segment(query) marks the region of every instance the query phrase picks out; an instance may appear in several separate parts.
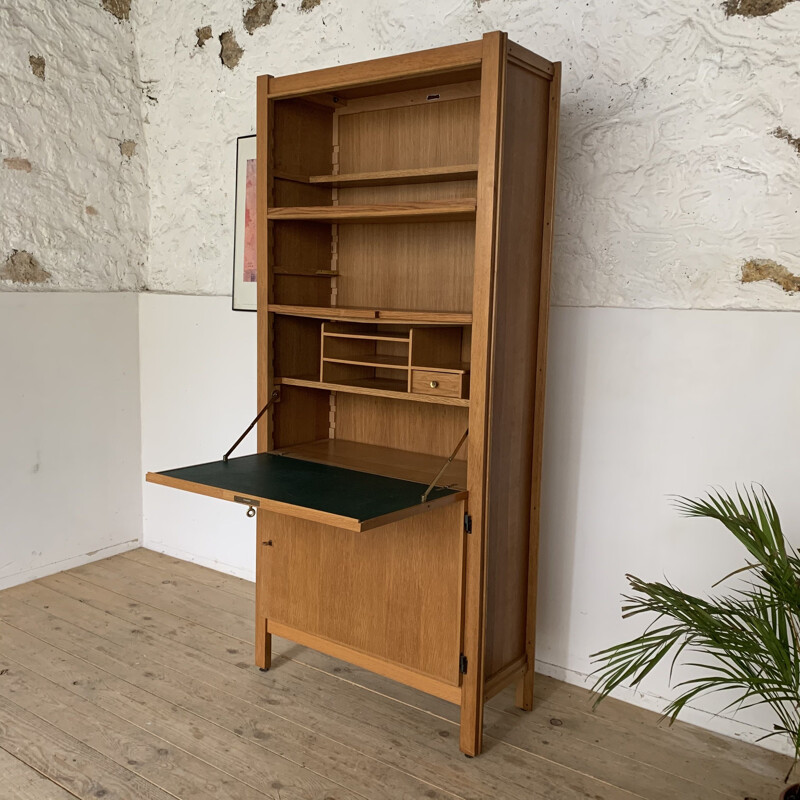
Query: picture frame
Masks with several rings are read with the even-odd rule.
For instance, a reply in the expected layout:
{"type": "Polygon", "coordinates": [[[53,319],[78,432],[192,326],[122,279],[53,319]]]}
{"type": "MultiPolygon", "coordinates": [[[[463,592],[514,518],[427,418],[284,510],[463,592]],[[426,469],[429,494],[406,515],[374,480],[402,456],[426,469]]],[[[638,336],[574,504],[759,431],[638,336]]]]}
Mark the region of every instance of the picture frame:
{"type": "Polygon", "coordinates": [[[232,306],[234,311],[257,311],[256,254],[256,135],[237,137],[235,212],[232,306]]]}

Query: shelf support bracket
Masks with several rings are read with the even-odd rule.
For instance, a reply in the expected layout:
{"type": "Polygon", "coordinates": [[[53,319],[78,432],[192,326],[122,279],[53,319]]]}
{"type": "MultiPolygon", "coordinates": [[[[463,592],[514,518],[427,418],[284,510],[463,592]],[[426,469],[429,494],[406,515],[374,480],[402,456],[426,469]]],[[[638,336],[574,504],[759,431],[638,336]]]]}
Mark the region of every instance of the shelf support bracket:
{"type": "Polygon", "coordinates": [[[468,428],[464,433],[451,454],[421,497],[421,502],[423,503],[427,502],[428,497],[446,470],[455,458],[466,440],[468,436],[468,428]]]}
{"type": "Polygon", "coordinates": [[[226,453],[223,457],[222,461],[227,462],[231,454],[238,446],[242,441],[250,432],[267,410],[276,402],[280,402],[280,390],[277,386],[272,392],[269,400],[264,406],[246,429],[226,453]]]}

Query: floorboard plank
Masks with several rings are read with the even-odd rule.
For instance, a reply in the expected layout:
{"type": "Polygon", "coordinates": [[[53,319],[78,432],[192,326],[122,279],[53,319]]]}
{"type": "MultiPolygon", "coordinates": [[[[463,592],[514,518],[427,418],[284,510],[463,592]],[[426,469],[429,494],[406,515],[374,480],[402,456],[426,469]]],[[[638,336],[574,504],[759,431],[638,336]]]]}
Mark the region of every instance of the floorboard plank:
{"type": "Polygon", "coordinates": [[[254,603],[255,597],[255,583],[203,566],[144,548],[133,549],[122,554],[129,559],[145,565],[160,573],[164,573],[164,578],[185,577],[195,581],[245,598],[254,603]]]}
{"type": "Polygon", "coordinates": [[[3,749],[82,800],[132,800],[175,800],[174,796],[165,792],[128,769],[107,758],[78,739],[68,735],[34,714],[0,696],[0,743],[3,749]]]}
{"type": "Polygon", "coordinates": [[[0,776],[4,800],[75,800],[76,796],[50,780],[0,747],[0,776]]]}
{"type": "MultiPolygon", "coordinates": [[[[255,785],[281,786],[281,795],[307,798],[335,796],[347,800],[386,793],[395,798],[425,798],[449,800],[457,796],[368,757],[315,731],[307,724],[294,723],[268,708],[260,707],[195,677],[202,665],[191,660],[183,664],[187,670],[181,673],[147,657],[152,650],[156,655],[175,646],[167,641],[158,642],[155,649],[140,637],[132,639],[127,633],[112,642],[66,621],[7,599],[0,613],[4,652],[27,668],[107,710],[147,730],[194,755],[255,785]],[[36,638],[20,630],[8,631],[8,626],[32,623],[36,638]]],[[[234,668],[234,680],[241,672],[234,668]]]]}
{"type": "MultiPolygon", "coordinates": [[[[7,657],[5,634],[0,640],[0,671],[5,671],[0,680],[0,696],[21,706],[115,762],[177,797],[201,800],[261,800],[267,797],[279,800],[276,790],[262,792],[192,756],[170,743],[83,699],[76,694],[41,677],[7,657]]],[[[292,797],[298,800],[307,800],[300,794],[293,793],[282,798],[292,797]]]]}
{"type": "MultiPolygon", "coordinates": [[[[486,710],[486,753],[468,762],[456,751],[458,707],[276,637],[274,668],[264,675],[253,666],[253,583],[150,551],[138,550],[1,592],[0,617],[11,630],[0,627],[0,635],[12,643],[33,681],[44,674],[52,688],[64,692],[93,707],[149,735],[155,718],[160,739],[182,753],[266,793],[273,788],[264,784],[268,762],[282,759],[314,780],[331,780],[331,797],[398,798],[501,798],[505,800],[594,798],[628,800],[777,798],[786,762],[780,755],[680,723],[671,729],[656,727],[654,713],[610,699],[593,714],[587,691],[537,675],[535,710],[529,714],[516,709],[509,690],[492,699],[486,710]],[[216,755],[235,741],[234,756],[225,763],[216,755]]],[[[280,791],[281,800],[305,795],[280,791]]]]}
{"type": "MultiPolygon", "coordinates": [[[[596,715],[591,709],[591,695],[587,690],[559,682],[544,676],[536,676],[537,711],[544,717],[559,719],[567,729],[557,732],[590,743],[602,742],[602,748],[623,758],[634,758],[649,767],[667,771],[723,792],[736,794],[743,790],[755,796],[779,785],[776,781],[788,767],[788,760],[780,755],[727,737],[716,736],[680,721],[671,727],[657,724],[658,714],[611,699],[607,700],[596,715]],[[727,764],[726,770],[717,770],[720,763],[727,764]]],[[[453,721],[457,720],[457,710],[454,706],[364,670],[275,638],[273,650],[314,668],[330,673],[453,721]]],[[[169,579],[137,572],[137,578],[148,581],[155,593],[151,601],[160,607],[177,602],[176,597],[197,597],[201,589],[194,581],[196,573],[206,569],[181,561],[180,575],[160,589],[161,581],[169,579]]],[[[486,710],[487,733],[528,750],[533,745],[525,737],[537,731],[508,725],[508,721],[492,715],[491,709],[525,719],[527,714],[514,706],[507,693],[492,700],[486,710]]],[[[538,734],[547,742],[559,738],[552,729],[538,734]]],[[[247,613],[244,606],[229,604],[227,610],[233,614],[247,613]]],[[[224,586],[248,583],[237,578],[225,576],[224,586]]],[[[218,593],[204,595],[213,602],[222,602],[218,593]]],[[[150,561],[168,558],[153,553],[150,561]]],[[[119,561],[121,557],[117,556],[103,563],[119,561]]],[[[125,569],[111,574],[122,577],[125,569]]]]}
{"type": "MultiPolygon", "coordinates": [[[[153,659],[172,660],[177,671],[190,669],[191,674],[224,692],[254,704],[262,712],[273,711],[284,716],[299,715],[312,729],[333,739],[342,738],[361,753],[370,753],[375,759],[415,776],[418,780],[445,787],[454,794],[476,800],[492,797],[526,800],[538,796],[554,800],[579,797],[590,797],[620,800],[639,796],[572,769],[499,742],[493,743],[479,760],[466,761],[457,751],[457,728],[453,723],[435,724],[429,715],[403,704],[392,704],[388,709],[385,698],[289,661],[263,675],[254,667],[242,669],[234,664],[219,662],[196,650],[162,642],[146,631],[135,640],[138,657],[153,655],[153,659]]],[[[86,618],[87,607],[54,609],[58,601],[52,597],[46,605],[77,623],[100,631],[101,620],[86,618]]],[[[103,634],[113,635],[113,626],[106,625],[103,634]]],[[[193,633],[204,635],[205,631],[199,625],[193,633]]]]}

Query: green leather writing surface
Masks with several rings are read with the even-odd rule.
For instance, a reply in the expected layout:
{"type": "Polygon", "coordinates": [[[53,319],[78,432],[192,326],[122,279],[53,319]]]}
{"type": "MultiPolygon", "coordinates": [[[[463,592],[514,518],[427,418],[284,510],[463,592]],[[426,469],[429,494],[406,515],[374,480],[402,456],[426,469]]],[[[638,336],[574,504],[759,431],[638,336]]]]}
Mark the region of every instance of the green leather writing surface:
{"type": "MultiPolygon", "coordinates": [[[[428,485],[298,459],[269,453],[262,453],[160,472],[160,475],[234,492],[246,502],[247,498],[262,498],[350,518],[363,522],[415,506],[421,505],[421,497],[428,485]]],[[[427,499],[431,501],[457,493],[457,490],[435,487],[427,499]]]]}

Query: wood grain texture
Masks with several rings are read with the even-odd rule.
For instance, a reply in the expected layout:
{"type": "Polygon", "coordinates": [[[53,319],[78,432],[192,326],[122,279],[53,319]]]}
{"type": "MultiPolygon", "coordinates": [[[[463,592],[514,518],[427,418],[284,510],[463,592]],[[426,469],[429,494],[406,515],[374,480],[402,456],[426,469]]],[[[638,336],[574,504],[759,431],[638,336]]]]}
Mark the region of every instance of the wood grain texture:
{"type": "Polygon", "coordinates": [[[259,575],[271,587],[264,614],[273,630],[275,623],[429,676],[454,687],[459,684],[458,661],[461,631],[459,577],[462,567],[463,503],[459,503],[373,530],[368,538],[302,520],[287,520],[272,516],[268,524],[270,546],[260,549],[259,575]]]}
{"type": "Polygon", "coordinates": [[[477,166],[473,164],[462,165],[423,167],[417,168],[389,169],[367,172],[340,173],[335,175],[312,175],[307,179],[309,183],[343,187],[354,187],[380,185],[404,185],[416,183],[424,183],[459,180],[474,180],[477,176],[477,166]]]}
{"type": "MultiPolygon", "coordinates": [[[[277,451],[284,455],[387,476],[428,484],[439,471],[443,462],[442,458],[419,453],[336,438],[310,442],[277,451]]],[[[454,460],[438,485],[466,489],[466,461],[454,460]]]]}
{"type": "Polygon", "coordinates": [[[470,401],[466,398],[431,395],[411,394],[407,391],[407,384],[401,382],[397,385],[391,386],[387,383],[383,384],[377,381],[372,381],[367,383],[323,382],[314,377],[306,378],[280,378],[276,380],[277,385],[295,386],[323,390],[329,392],[340,392],[344,393],[378,397],[388,399],[467,407],[470,401]]]}
{"type": "MultiPolygon", "coordinates": [[[[525,800],[538,796],[556,800],[632,800],[709,800],[778,797],[788,760],[774,753],[677,722],[672,728],[657,725],[658,714],[611,699],[593,714],[588,691],[538,675],[535,710],[529,714],[516,709],[512,693],[503,691],[485,706],[487,749],[482,758],[466,762],[451,744],[459,729],[457,707],[374,673],[275,637],[274,669],[264,675],[248,663],[252,637],[252,583],[143,549],[0,592],[0,620],[28,636],[13,639],[15,654],[53,679],[64,697],[91,702],[113,742],[126,721],[156,718],[162,736],[159,746],[171,750],[180,743],[225,765],[230,778],[260,781],[259,786],[273,798],[311,797],[328,780],[330,797],[503,798],[525,800]],[[211,733],[210,743],[195,739],[194,733],[211,733]],[[34,633],[37,651],[28,645],[34,633]],[[111,723],[107,709],[117,709],[111,723]]],[[[197,793],[171,795],[136,774],[137,765],[122,766],[19,705],[0,699],[0,746],[47,777],[67,784],[76,796],[90,800],[99,789],[111,800],[191,800],[197,793]]],[[[17,697],[24,706],[37,699],[17,697]]]]}
{"type": "MultiPolygon", "coordinates": [[[[130,769],[131,765],[122,766],[88,745],[81,734],[72,736],[62,730],[60,726],[47,722],[40,714],[25,710],[25,698],[20,698],[22,705],[0,696],[0,738],[2,748],[52,782],[54,786],[69,787],[70,795],[86,800],[93,800],[100,797],[110,800],[130,800],[131,796],[148,800],[174,800],[174,796],[130,769]]],[[[4,791],[13,790],[13,777],[4,775],[4,791]]]]}
{"type": "Polygon", "coordinates": [[[548,150],[545,182],[544,213],[540,283],[534,403],[531,501],[529,544],[526,626],[526,671],[517,686],[517,705],[524,710],[532,710],[534,693],[535,637],[537,606],[539,531],[541,496],[548,332],[554,223],[560,101],[561,91],[561,64],[556,62],[549,92],[548,125],[548,150]]]}
{"type": "Polygon", "coordinates": [[[393,324],[404,322],[422,322],[430,324],[468,324],[472,322],[472,312],[455,312],[447,311],[354,307],[350,306],[325,307],[270,304],[269,311],[276,314],[325,319],[342,319],[356,321],[367,321],[371,320],[393,324]]]}
{"type": "Polygon", "coordinates": [[[298,220],[361,223],[374,223],[417,221],[425,222],[470,220],[475,216],[475,201],[470,199],[457,200],[422,201],[390,204],[370,204],[354,205],[277,207],[269,209],[267,216],[271,220],[298,220]]]}
{"type": "Polygon", "coordinates": [[[339,115],[339,167],[342,174],[391,170],[431,170],[435,174],[443,168],[463,170],[463,165],[468,164],[474,180],[477,169],[479,97],[473,97],[409,104],[390,108],[380,108],[339,115]]]}
{"type": "Polygon", "coordinates": [[[446,460],[468,426],[468,409],[465,405],[465,401],[454,398],[436,398],[436,404],[427,404],[415,402],[399,403],[387,398],[340,393],[337,397],[337,416],[336,437],[344,439],[436,456],[446,460]]]}
{"type": "MultiPolygon", "coordinates": [[[[340,66],[275,78],[270,87],[270,96],[277,97],[311,94],[315,92],[335,90],[346,98],[349,93],[345,91],[348,87],[381,84],[392,84],[394,91],[403,90],[401,84],[419,76],[425,77],[458,70],[480,64],[482,44],[479,40],[467,43],[438,48],[397,56],[393,56],[360,63],[340,66]]],[[[380,93],[381,89],[376,87],[371,93],[380,93]]]]}
{"type": "Polygon", "coordinates": [[[5,750],[0,748],[0,773],[2,777],[4,796],[6,800],[73,800],[79,796],[64,789],[5,750]]]}
{"type": "Polygon", "coordinates": [[[479,755],[482,746],[485,634],[487,525],[486,520],[486,482],[489,429],[492,411],[491,378],[491,335],[494,313],[494,284],[498,175],[502,98],[505,69],[504,51],[507,38],[503,33],[484,34],[480,118],[480,138],[473,288],[473,320],[468,455],[469,512],[473,520],[473,533],[468,540],[465,581],[464,648],[470,667],[462,683],[460,748],[467,755],[479,755]]]}
{"type": "Polygon", "coordinates": [[[501,150],[494,299],[495,312],[492,328],[492,406],[487,457],[488,466],[487,503],[488,542],[487,551],[486,675],[493,675],[525,654],[529,578],[535,588],[536,574],[529,575],[529,554],[533,457],[534,400],[538,335],[547,333],[539,327],[545,185],[547,164],[550,82],[511,63],[506,69],[501,150]]]}

